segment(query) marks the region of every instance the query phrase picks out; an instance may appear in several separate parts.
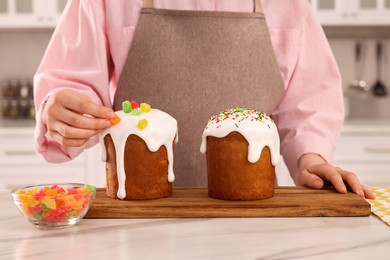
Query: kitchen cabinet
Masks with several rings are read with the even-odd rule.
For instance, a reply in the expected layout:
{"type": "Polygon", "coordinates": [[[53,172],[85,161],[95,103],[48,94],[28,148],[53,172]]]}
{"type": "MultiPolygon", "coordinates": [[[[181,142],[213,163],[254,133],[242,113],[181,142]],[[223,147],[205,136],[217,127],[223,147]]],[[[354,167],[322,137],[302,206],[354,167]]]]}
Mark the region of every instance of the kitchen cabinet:
{"type": "Polygon", "coordinates": [[[0,0],[0,28],[50,28],[55,27],[59,19],[66,4],[67,0],[0,0]]]}
{"type": "MultiPolygon", "coordinates": [[[[342,130],[341,136],[336,148],[334,156],[334,165],[355,173],[364,185],[378,187],[390,187],[390,121],[382,120],[375,121],[363,120],[351,120],[346,122],[342,130]]],[[[294,184],[283,161],[276,167],[276,174],[278,181],[278,185],[283,186],[290,186],[294,184]]]]}
{"type": "Polygon", "coordinates": [[[390,186],[390,133],[343,133],[335,152],[335,160],[334,164],[346,170],[351,171],[357,174],[362,183],[368,186],[374,186],[381,187],[390,186]]]}
{"type": "Polygon", "coordinates": [[[33,135],[33,128],[27,127],[25,128],[19,127],[13,128],[0,128],[0,191],[9,190],[13,188],[28,185],[51,183],[60,183],[67,182],[86,183],[100,187],[105,186],[105,180],[104,165],[100,160],[100,153],[101,149],[99,145],[87,150],[74,160],[69,162],[57,164],[45,162],[41,156],[36,153],[33,135]]]}
{"type": "Polygon", "coordinates": [[[322,25],[327,26],[350,25],[359,25],[357,26],[368,25],[372,26],[379,25],[390,25],[390,0],[311,0],[312,7],[316,13],[319,20],[322,25]]]}

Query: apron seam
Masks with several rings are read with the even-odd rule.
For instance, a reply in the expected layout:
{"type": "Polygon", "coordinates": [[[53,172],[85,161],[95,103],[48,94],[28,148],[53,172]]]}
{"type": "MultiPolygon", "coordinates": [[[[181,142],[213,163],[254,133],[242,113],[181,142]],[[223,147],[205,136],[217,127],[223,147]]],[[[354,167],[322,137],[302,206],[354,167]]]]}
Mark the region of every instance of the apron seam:
{"type": "Polygon", "coordinates": [[[248,13],[244,12],[240,13],[234,12],[209,11],[201,11],[181,10],[159,9],[160,11],[154,12],[156,11],[148,11],[151,10],[157,10],[155,9],[143,9],[140,14],[148,15],[171,16],[188,16],[193,12],[193,13],[194,14],[189,16],[195,17],[221,18],[240,19],[244,18],[251,19],[265,19],[265,15],[262,13],[248,13]]]}

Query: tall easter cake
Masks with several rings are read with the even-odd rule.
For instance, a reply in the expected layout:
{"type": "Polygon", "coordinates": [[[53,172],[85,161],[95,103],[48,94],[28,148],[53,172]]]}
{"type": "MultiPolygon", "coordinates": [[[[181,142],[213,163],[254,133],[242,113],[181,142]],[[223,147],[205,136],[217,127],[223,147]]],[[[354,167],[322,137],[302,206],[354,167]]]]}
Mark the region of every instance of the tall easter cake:
{"type": "Polygon", "coordinates": [[[123,110],[115,112],[117,116],[112,119],[113,126],[105,130],[101,133],[100,138],[102,145],[102,161],[106,161],[106,179],[107,183],[106,193],[108,197],[130,200],[156,199],[171,196],[172,192],[172,183],[175,179],[173,169],[173,145],[178,142],[177,127],[177,121],[168,114],[157,109],[151,109],[148,104],[142,103],[140,106],[135,102],[124,101],[123,104],[123,110]]]}
{"type": "Polygon", "coordinates": [[[252,109],[244,108],[233,108],[221,112],[215,115],[210,118],[202,136],[201,152],[206,153],[208,182],[208,192],[210,197],[228,200],[256,200],[269,198],[273,196],[275,183],[275,165],[280,161],[280,144],[279,137],[276,126],[272,119],[264,113],[252,109]]]}

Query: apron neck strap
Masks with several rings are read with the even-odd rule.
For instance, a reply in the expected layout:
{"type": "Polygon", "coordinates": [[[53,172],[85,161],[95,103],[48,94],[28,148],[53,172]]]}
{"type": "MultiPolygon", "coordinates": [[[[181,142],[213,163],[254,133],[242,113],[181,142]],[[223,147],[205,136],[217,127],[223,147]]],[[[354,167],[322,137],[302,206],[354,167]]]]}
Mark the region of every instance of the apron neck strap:
{"type": "MultiPolygon", "coordinates": [[[[254,12],[257,13],[262,13],[263,9],[262,11],[262,5],[260,0],[253,0],[254,4],[254,12]]],[[[154,8],[154,0],[144,0],[143,3],[143,8],[154,8]]]]}

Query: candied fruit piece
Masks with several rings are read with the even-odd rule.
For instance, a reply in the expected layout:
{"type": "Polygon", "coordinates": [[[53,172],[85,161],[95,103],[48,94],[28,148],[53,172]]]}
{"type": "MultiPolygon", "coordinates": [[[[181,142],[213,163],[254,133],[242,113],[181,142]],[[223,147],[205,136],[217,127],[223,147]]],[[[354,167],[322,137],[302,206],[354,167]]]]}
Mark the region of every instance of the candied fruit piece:
{"type": "Polygon", "coordinates": [[[131,101],[132,109],[136,109],[139,108],[139,104],[137,102],[133,101],[131,101]]]}
{"type": "Polygon", "coordinates": [[[120,116],[119,118],[116,114],[113,118],[110,118],[111,123],[114,125],[116,125],[121,121],[120,116]]]}
{"type": "Polygon", "coordinates": [[[95,188],[93,186],[86,184],[84,186],[85,190],[90,191],[88,192],[94,191],[95,188]]]}
{"type": "Polygon", "coordinates": [[[124,101],[122,104],[122,108],[125,114],[126,113],[130,113],[132,110],[132,103],[131,105],[130,101],[124,101]]]}
{"type": "Polygon", "coordinates": [[[56,209],[56,204],[55,200],[50,198],[51,197],[45,197],[42,201],[42,202],[47,208],[52,209],[56,209]]]}
{"type": "Polygon", "coordinates": [[[147,127],[148,123],[149,122],[145,119],[142,119],[138,121],[137,127],[142,131],[147,127]]]}
{"type": "Polygon", "coordinates": [[[141,111],[145,112],[146,113],[150,112],[151,110],[151,106],[149,104],[145,103],[141,103],[140,106],[141,111]]]}
{"type": "Polygon", "coordinates": [[[21,189],[18,190],[14,193],[19,195],[23,194],[26,194],[26,191],[21,189]]]}
{"type": "Polygon", "coordinates": [[[133,112],[130,113],[130,115],[135,116],[140,116],[143,112],[139,109],[135,109],[131,111],[133,112]]]}

